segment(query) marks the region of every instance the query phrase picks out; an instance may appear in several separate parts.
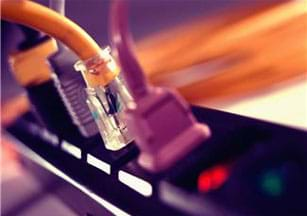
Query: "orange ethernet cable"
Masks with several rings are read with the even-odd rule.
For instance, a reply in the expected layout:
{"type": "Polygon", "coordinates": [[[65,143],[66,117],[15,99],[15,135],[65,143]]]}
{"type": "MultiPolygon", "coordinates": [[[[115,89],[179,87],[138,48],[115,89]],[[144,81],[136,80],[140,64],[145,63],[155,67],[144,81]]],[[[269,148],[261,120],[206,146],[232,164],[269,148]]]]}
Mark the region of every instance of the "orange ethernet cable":
{"type": "Polygon", "coordinates": [[[37,3],[26,0],[18,0],[14,1],[6,0],[1,0],[1,19],[24,25],[39,30],[60,41],[69,48],[76,53],[80,60],[75,66],[76,69],[81,71],[87,86],[86,91],[88,95],[87,102],[95,120],[105,144],[106,148],[112,150],[118,150],[132,141],[132,137],[129,132],[123,119],[123,112],[128,104],[132,99],[119,74],[120,70],[112,56],[109,48],[101,49],[92,37],[79,26],[67,18],[48,8],[37,3]]]}

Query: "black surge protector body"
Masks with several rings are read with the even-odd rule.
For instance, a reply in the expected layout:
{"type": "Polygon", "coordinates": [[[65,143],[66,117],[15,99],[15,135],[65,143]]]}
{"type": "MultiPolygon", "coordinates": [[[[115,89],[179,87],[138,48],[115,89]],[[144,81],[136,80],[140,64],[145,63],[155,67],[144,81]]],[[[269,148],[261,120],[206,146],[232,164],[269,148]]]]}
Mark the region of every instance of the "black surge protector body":
{"type": "MultiPolygon", "coordinates": [[[[194,151],[166,171],[156,174],[148,172],[138,165],[137,158],[139,151],[134,142],[118,152],[113,152],[106,150],[100,138],[96,137],[85,141],[80,139],[79,143],[69,142],[73,146],[87,145],[91,147],[82,149],[78,157],[61,146],[68,142],[58,134],[54,134],[58,139],[58,143],[51,144],[51,140],[41,135],[42,128],[35,126],[36,122],[24,116],[7,128],[8,132],[18,140],[16,147],[26,156],[34,161],[44,168],[64,179],[69,184],[74,182],[73,186],[80,189],[79,194],[90,196],[90,201],[81,204],[79,214],[99,215],[104,211],[97,209],[90,209],[91,202],[97,202],[102,209],[106,208],[115,214],[121,213],[135,215],[276,215],[307,215],[307,133],[304,131],[224,112],[205,108],[193,107],[192,110],[199,121],[208,124],[212,132],[212,136],[194,151]],[[109,206],[116,206],[116,211],[109,206]]],[[[74,194],[67,203],[71,203],[71,199],[77,199],[78,195],[74,194]]]]}

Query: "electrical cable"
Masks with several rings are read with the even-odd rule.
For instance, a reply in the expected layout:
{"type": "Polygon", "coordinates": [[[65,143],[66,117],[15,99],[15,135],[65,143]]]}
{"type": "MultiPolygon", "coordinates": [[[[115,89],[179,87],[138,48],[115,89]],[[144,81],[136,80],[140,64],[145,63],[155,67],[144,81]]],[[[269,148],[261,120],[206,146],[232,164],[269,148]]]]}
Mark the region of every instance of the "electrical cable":
{"type": "Polygon", "coordinates": [[[198,146],[203,142],[210,137],[210,130],[208,126],[197,122],[188,105],[179,94],[166,88],[150,86],[147,82],[142,69],[132,49],[132,39],[129,33],[127,21],[127,6],[125,1],[116,0],[112,2],[110,14],[111,39],[124,75],[126,82],[135,101],[127,108],[126,117],[128,121],[128,128],[134,133],[136,145],[140,148],[141,152],[138,161],[141,166],[151,172],[157,172],[168,169],[198,146]]]}
{"type": "MultiPolygon", "coordinates": [[[[20,29],[24,36],[24,40],[20,43],[18,45],[18,49],[21,50],[25,50],[31,48],[46,39],[42,33],[34,29],[27,27],[23,25],[18,25],[19,29],[20,29]]],[[[49,8],[53,9],[55,11],[64,16],[65,14],[65,0],[49,0],[49,8]]],[[[58,42],[57,44],[60,51],[63,47],[63,44],[58,42]]]]}
{"type": "Polygon", "coordinates": [[[132,38],[128,29],[127,19],[128,15],[127,5],[124,3],[119,3],[115,2],[115,3],[111,5],[110,15],[110,28],[111,36],[114,48],[115,48],[116,54],[120,62],[122,70],[127,73],[124,73],[125,80],[133,97],[136,101],[144,96],[148,91],[148,86],[146,78],[140,65],[133,51],[132,38]],[[125,75],[129,72],[129,76],[125,75]]]}
{"type": "Polygon", "coordinates": [[[99,85],[106,86],[116,78],[120,71],[117,67],[110,68],[108,62],[109,60],[104,59],[104,53],[92,37],[78,25],[69,19],[48,8],[33,2],[25,0],[14,1],[6,0],[1,1],[1,18],[5,20],[25,25],[41,31],[60,41],[74,52],[76,53],[85,65],[87,71],[85,74],[85,79],[89,86],[94,87],[99,85]]]}
{"type": "MultiPolygon", "coordinates": [[[[110,95],[116,95],[116,102],[121,102],[124,108],[124,102],[129,95],[124,84],[119,76],[120,69],[111,55],[109,48],[101,49],[95,41],[79,26],[67,18],[48,8],[30,1],[23,0],[15,1],[4,0],[1,7],[2,17],[7,20],[35,28],[43,32],[60,41],[77,54],[81,60],[75,64],[75,69],[81,71],[83,77],[86,83],[86,87],[90,110],[98,117],[95,120],[98,125],[107,125],[104,129],[100,131],[105,142],[106,148],[116,150],[128,144],[132,139],[128,130],[124,123],[122,115],[123,109],[116,109],[111,112],[103,110],[101,106],[113,106],[114,100],[108,100],[110,95]],[[107,103],[102,105],[98,97],[107,103]],[[105,128],[109,129],[106,133],[105,128]]],[[[78,123],[74,121],[79,127],[78,123]]],[[[21,75],[21,78],[25,77],[21,75]]]]}
{"type": "Polygon", "coordinates": [[[67,18],[50,9],[36,3],[29,1],[25,0],[15,1],[5,0],[1,2],[1,18],[5,20],[11,21],[31,27],[41,31],[55,38],[60,41],[66,45],[78,55],[82,60],[86,60],[96,55],[101,51],[99,46],[90,35],[89,35],[79,26],[67,18]]]}

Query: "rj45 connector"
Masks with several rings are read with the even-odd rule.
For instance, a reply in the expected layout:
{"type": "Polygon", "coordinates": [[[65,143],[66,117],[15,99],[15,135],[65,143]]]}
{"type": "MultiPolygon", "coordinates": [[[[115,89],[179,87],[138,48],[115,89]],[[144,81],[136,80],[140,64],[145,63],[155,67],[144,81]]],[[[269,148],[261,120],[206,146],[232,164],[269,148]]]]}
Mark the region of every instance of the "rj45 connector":
{"type": "Polygon", "coordinates": [[[122,148],[132,141],[132,137],[127,128],[123,115],[127,105],[132,99],[124,83],[119,74],[112,81],[105,85],[101,84],[90,85],[87,81],[87,73],[95,73],[95,67],[103,67],[107,70],[115,71],[119,69],[110,53],[110,48],[105,48],[95,59],[91,59],[86,62],[79,61],[75,65],[76,70],[81,71],[84,78],[87,83],[86,91],[88,96],[87,103],[91,111],[107,149],[112,150],[118,150],[122,148]]]}

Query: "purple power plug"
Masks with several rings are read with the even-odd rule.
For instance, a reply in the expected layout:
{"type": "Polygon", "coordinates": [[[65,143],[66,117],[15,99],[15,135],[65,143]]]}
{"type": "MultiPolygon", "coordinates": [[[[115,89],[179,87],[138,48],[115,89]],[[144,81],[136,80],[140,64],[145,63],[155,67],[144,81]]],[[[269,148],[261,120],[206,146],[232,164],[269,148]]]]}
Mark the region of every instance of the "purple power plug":
{"type": "Polygon", "coordinates": [[[149,171],[156,172],[167,169],[198,146],[210,136],[210,131],[207,125],[198,123],[192,113],[188,105],[180,95],[176,92],[166,88],[154,87],[149,85],[132,49],[132,39],[129,33],[127,22],[127,7],[125,1],[115,0],[112,4],[110,12],[111,33],[114,52],[115,51],[128,87],[135,102],[136,103],[128,105],[127,116],[128,129],[134,134],[136,143],[140,149],[141,153],[138,161],[141,166],[149,171]]]}

